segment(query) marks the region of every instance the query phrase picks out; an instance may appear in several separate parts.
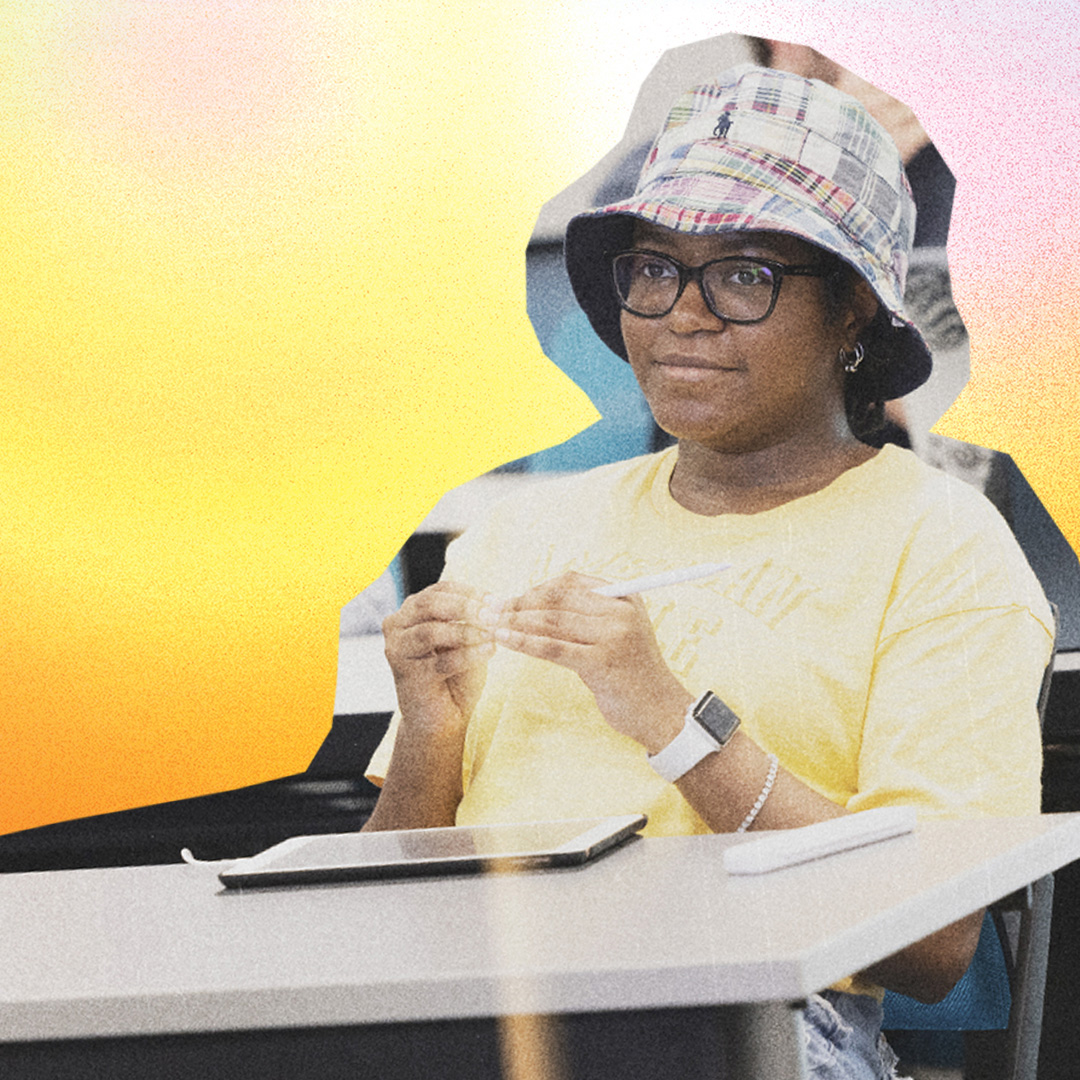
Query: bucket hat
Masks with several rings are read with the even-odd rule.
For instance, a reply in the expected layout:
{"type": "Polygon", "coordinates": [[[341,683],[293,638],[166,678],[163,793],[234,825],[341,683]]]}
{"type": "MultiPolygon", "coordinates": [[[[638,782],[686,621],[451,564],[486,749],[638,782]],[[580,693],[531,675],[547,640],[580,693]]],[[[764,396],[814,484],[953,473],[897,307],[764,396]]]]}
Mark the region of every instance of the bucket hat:
{"type": "Polygon", "coordinates": [[[682,95],[673,106],[646,159],[633,196],[575,216],[566,228],[565,259],[573,291],[596,332],[609,348],[626,360],[620,324],[621,313],[610,267],[611,256],[631,246],[634,220],[645,221],[684,233],[702,235],[745,230],[764,230],[794,235],[843,259],[865,279],[886,311],[868,345],[877,360],[874,393],[882,400],[900,397],[925,382],[932,368],[929,348],[904,310],[903,293],[915,226],[915,205],[894,141],[857,100],[822,82],[767,68],[742,65],[682,95]]]}

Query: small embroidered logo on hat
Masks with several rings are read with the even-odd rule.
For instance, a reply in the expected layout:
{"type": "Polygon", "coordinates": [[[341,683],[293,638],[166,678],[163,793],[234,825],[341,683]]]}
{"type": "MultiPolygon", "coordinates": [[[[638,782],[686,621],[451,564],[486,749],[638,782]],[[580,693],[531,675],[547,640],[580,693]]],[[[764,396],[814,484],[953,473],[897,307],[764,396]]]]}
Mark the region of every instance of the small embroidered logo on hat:
{"type": "Polygon", "coordinates": [[[713,137],[720,139],[725,139],[731,126],[731,119],[728,112],[724,111],[719,117],[713,132],[713,137]]]}

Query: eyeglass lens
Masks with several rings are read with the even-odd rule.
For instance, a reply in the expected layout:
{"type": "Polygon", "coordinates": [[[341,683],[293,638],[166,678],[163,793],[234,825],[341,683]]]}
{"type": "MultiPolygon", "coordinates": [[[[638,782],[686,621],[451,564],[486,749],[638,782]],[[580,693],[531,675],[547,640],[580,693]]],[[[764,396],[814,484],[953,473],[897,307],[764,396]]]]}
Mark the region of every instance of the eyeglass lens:
{"type": "Polygon", "coordinates": [[[770,310],[780,278],[770,267],[756,260],[743,257],[730,257],[712,261],[696,268],[687,268],[664,256],[643,252],[628,252],[616,256],[612,263],[617,291],[624,306],[633,313],[648,317],[656,317],[669,313],[680,295],[682,283],[697,277],[708,307],[718,317],[735,321],[751,321],[764,318],[770,310]]]}

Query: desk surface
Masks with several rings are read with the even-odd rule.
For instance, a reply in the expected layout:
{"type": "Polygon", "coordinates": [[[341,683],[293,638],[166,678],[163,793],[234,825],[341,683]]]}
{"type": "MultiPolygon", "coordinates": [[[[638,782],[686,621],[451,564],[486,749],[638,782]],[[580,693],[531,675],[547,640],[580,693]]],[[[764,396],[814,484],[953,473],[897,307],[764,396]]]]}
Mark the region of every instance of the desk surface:
{"type": "Polygon", "coordinates": [[[173,865],[0,876],[0,1040],[15,1041],[99,1035],[251,1029],[494,1015],[797,1000],[1080,856],[1080,814],[923,824],[914,835],[757,878],[730,878],[720,865],[722,848],[745,838],[706,836],[637,840],[588,867],[481,878],[450,878],[224,893],[210,867],[173,865]]]}

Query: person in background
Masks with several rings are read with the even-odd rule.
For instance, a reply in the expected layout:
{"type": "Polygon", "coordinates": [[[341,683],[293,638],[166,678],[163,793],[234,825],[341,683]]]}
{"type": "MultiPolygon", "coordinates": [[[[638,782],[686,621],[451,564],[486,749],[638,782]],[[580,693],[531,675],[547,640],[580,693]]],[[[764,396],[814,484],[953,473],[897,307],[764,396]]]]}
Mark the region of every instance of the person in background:
{"type": "Polygon", "coordinates": [[[913,247],[944,247],[947,241],[955,188],[955,179],[918,119],[910,108],[811,47],[774,39],[748,37],[747,41],[757,62],[763,65],[821,80],[856,98],[891,136],[899,151],[917,208],[916,228],[913,240],[913,247]]]}

